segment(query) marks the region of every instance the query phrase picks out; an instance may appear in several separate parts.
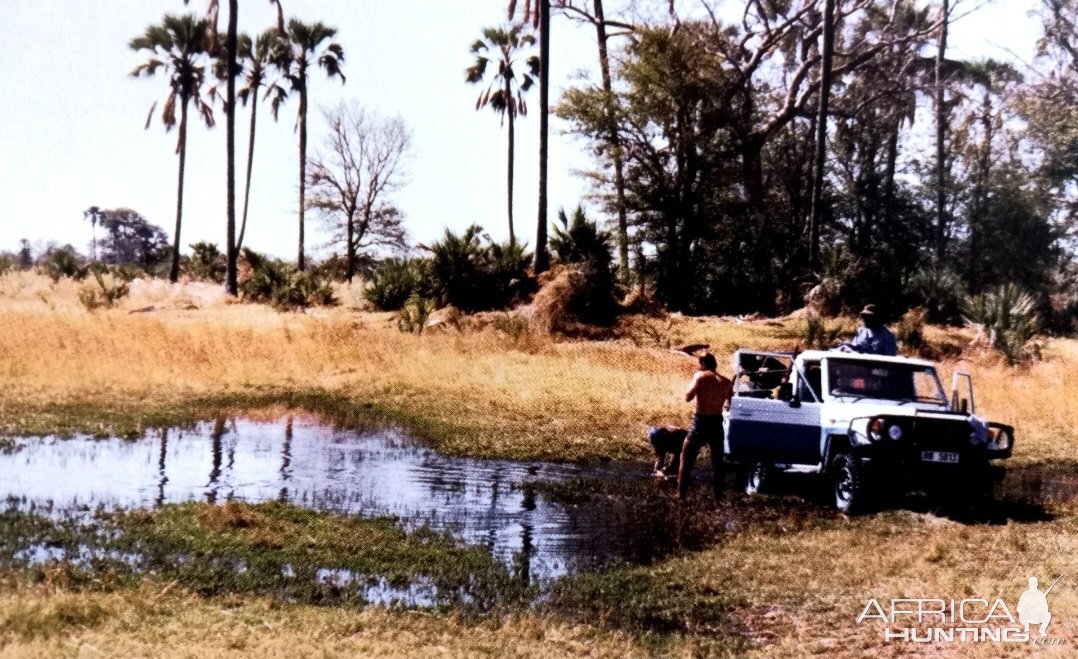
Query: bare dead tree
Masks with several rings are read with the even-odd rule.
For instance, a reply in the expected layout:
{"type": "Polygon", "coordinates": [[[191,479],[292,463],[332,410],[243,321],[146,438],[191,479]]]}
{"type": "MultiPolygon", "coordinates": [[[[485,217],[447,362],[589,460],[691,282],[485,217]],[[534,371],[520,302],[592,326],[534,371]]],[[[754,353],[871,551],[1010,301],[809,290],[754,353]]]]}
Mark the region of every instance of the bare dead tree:
{"type": "Polygon", "coordinates": [[[330,245],[344,245],[346,260],[346,277],[350,282],[356,274],[358,257],[365,251],[375,249],[402,249],[405,245],[406,233],[402,224],[402,215],[393,202],[393,195],[405,182],[405,169],[411,146],[410,132],[401,117],[383,118],[356,105],[342,105],[323,114],[330,129],[323,149],[309,159],[307,175],[310,194],[306,205],[334,228],[330,245]]]}

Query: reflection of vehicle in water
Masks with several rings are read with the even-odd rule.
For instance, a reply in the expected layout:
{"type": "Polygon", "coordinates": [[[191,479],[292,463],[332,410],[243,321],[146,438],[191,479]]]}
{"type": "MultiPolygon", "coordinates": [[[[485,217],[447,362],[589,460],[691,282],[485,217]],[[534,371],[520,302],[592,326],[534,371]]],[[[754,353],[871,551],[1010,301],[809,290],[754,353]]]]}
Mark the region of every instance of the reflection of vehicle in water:
{"type": "Polygon", "coordinates": [[[799,354],[740,351],[735,353],[735,390],[727,420],[727,456],[742,466],[747,491],[753,493],[766,488],[768,479],[779,470],[824,474],[831,479],[836,507],[846,513],[864,509],[871,495],[888,489],[935,491],[946,489],[972,502],[990,500],[995,482],[1003,478],[1004,467],[993,465],[990,460],[1011,457],[1015,431],[1008,425],[984,422],[974,415],[972,381],[966,373],[956,373],[949,401],[932,362],[917,359],[813,350],[799,354]],[[963,381],[969,396],[959,399],[959,387],[963,381]]]}

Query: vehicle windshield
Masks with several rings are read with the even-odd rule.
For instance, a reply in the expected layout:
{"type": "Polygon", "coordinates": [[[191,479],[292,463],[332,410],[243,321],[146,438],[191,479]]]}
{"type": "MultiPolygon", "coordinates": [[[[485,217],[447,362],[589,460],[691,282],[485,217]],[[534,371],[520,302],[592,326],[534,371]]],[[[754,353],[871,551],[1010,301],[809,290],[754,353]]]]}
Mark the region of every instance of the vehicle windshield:
{"type": "Polygon", "coordinates": [[[873,362],[854,360],[828,359],[828,385],[831,396],[893,400],[905,402],[924,402],[946,405],[947,401],[934,368],[915,364],[873,362]]]}

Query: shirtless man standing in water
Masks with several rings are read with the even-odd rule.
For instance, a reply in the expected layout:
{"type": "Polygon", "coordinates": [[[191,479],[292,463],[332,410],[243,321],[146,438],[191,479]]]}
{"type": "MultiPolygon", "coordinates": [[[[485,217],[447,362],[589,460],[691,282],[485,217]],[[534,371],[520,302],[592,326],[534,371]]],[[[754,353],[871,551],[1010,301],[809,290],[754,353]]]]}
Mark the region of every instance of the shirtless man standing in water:
{"type": "Polygon", "coordinates": [[[722,498],[724,483],[723,461],[724,453],[723,409],[733,395],[733,384],[731,380],[718,374],[715,357],[710,352],[699,357],[699,368],[685,394],[686,402],[696,401],[696,408],[688,434],[684,442],[678,476],[678,494],[680,499],[685,497],[694,464],[701,448],[706,444],[709,448],[714,472],[713,487],[716,498],[722,498]]]}

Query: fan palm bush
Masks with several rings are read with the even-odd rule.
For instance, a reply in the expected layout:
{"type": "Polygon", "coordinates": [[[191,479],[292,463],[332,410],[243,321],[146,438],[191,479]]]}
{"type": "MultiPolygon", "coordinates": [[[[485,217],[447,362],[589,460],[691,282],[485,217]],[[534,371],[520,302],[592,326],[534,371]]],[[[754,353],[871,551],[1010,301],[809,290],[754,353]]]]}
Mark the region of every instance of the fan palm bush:
{"type": "Polygon", "coordinates": [[[1006,284],[967,299],[962,310],[966,323],[976,329],[981,339],[990,347],[1000,352],[1011,366],[1018,364],[1026,357],[1025,347],[1038,330],[1040,323],[1037,312],[1037,300],[1032,294],[1015,284],[1006,284]]]}

